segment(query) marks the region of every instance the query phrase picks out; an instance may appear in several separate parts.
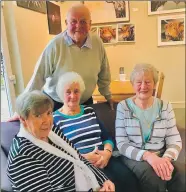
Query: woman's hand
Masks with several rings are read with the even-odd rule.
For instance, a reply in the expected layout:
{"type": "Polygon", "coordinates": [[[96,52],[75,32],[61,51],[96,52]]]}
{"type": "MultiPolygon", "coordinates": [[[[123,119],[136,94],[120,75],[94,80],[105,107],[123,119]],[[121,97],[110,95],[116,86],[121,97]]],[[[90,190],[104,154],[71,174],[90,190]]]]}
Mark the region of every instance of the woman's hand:
{"type": "Polygon", "coordinates": [[[161,177],[162,180],[166,180],[167,181],[171,179],[172,172],[174,168],[170,161],[166,158],[158,157],[156,154],[148,152],[145,152],[146,154],[147,155],[143,154],[145,155],[145,159],[152,167],[158,176],[161,177]]]}
{"type": "Polygon", "coordinates": [[[95,163],[94,165],[99,168],[103,168],[106,167],[112,154],[112,153],[109,152],[105,150],[97,150],[96,153],[97,153],[101,156],[100,160],[95,163]]]}
{"type": "Polygon", "coordinates": [[[113,183],[109,180],[108,180],[104,182],[102,188],[98,191],[101,192],[103,191],[104,192],[110,191],[114,192],[115,191],[115,187],[114,183],[113,183]]]}
{"type": "Polygon", "coordinates": [[[82,156],[93,164],[95,165],[95,163],[99,161],[101,159],[101,155],[100,155],[96,152],[97,150],[95,152],[95,150],[91,152],[86,154],[81,154],[82,156]]]}

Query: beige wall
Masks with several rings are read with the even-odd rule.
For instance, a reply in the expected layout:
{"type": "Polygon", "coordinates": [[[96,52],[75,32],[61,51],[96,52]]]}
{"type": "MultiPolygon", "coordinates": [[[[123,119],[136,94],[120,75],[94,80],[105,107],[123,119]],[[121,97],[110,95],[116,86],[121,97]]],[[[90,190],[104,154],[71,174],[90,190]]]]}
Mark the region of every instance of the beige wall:
{"type": "MultiPolygon", "coordinates": [[[[179,105],[184,104],[185,100],[185,45],[173,46],[169,46],[157,47],[157,21],[158,15],[148,16],[147,9],[147,2],[139,1],[130,1],[130,23],[136,24],[136,42],[131,44],[127,44],[109,45],[105,46],[109,60],[112,73],[112,79],[118,79],[119,66],[124,66],[128,77],[133,67],[137,63],[145,62],[153,64],[159,71],[163,71],[165,75],[165,80],[163,90],[162,98],[170,101],[179,105]],[[137,11],[133,11],[133,8],[137,8],[137,11]]],[[[36,62],[43,49],[47,43],[53,36],[48,34],[48,26],[46,14],[39,13],[25,9],[16,6],[15,1],[12,7],[15,24],[15,28],[17,36],[19,51],[20,61],[22,69],[24,84],[25,87],[32,74],[36,62]]],[[[64,20],[66,12],[70,5],[77,2],[65,2],[63,3],[58,3],[61,7],[62,27],[64,31],[65,25],[64,20]]]]}

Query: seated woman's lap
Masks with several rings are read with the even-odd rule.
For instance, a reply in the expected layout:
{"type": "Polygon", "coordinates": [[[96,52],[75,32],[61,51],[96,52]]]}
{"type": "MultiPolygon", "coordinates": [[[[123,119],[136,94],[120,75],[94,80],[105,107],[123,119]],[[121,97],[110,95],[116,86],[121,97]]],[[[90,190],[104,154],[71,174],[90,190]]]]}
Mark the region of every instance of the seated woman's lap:
{"type": "Polygon", "coordinates": [[[147,162],[141,161],[135,161],[122,156],[121,158],[123,162],[129,169],[133,171],[133,172],[139,180],[142,192],[150,191],[153,192],[162,191],[162,192],[166,191],[166,189],[171,192],[171,191],[178,192],[184,191],[183,189],[185,185],[183,181],[184,181],[184,174],[182,170],[181,172],[181,166],[183,169],[183,165],[179,164],[177,167],[178,163],[176,162],[173,163],[175,169],[173,173],[172,178],[171,180],[167,182],[163,180],[159,177],[157,175],[153,169],[147,162]]]}
{"type": "Polygon", "coordinates": [[[107,176],[110,180],[114,182],[116,186],[116,192],[120,191],[123,192],[123,191],[128,192],[135,192],[139,191],[138,188],[138,184],[137,179],[135,175],[127,166],[123,164],[120,158],[121,157],[111,157],[107,166],[103,169],[102,170],[107,176]]]}

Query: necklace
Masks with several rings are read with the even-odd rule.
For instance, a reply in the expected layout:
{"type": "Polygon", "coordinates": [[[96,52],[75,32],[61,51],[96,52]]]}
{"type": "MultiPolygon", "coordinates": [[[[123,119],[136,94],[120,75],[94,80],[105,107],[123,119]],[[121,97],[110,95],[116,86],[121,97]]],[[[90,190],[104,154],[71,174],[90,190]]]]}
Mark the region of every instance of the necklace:
{"type": "Polygon", "coordinates": [[[142,112],[143,117],[144,121],[144,122],[147,126],[149,129],[151,126],[151,120],[147,120],[149,119],[147,117],[146,119],[145,112],[142,112]]]}
{"type": "Polygon", "coordinates": [[[138,102],[138,101],[135,97],[134,101],[135,105],[141,109],[141,113],[140,114],[141,118],[140,119],[144,122],[142,123],[146,125],[148,129],[151,127],[152,121],[153,116],[151,112],[152,112],[154,104],[154,98],[148,103],[147,104],[144,110],[143,106],[138,102]],[[149,114],[150,114],[149,118],[147,117],[149,116],[147,116],[149,114]],[[148,113],[146,115],[145,113],[148,113]]]}

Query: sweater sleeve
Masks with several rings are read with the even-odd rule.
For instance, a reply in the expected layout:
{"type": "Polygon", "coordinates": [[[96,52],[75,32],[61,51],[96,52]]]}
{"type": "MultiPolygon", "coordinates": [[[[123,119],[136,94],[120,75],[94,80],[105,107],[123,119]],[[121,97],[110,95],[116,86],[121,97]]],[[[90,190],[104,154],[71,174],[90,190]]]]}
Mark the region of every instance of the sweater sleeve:
{"type": "Polygon", "coordinates": [[[28,92],[34,90],[41,90],[43,87],[46,81],[46,78],[50,77],[52,74],[54,70],[54,66],[55,48],[54,43],[49,43],[43,52],[40,56],[37,62],[35,67],[34,72],[30,80],[25,89],[25,92],[28,92]]]}
{"type": "Polygon", "coordinates": [[[182,148],[182,143],[181,138],[176,125],[176,121],[174,112],[171,104],[169,102],[167,105],[167,129],[165,137],[166,145],[166,150],[163,156],[165,157],[169,157],[176,161],[180,152],[182,148]]]}
{"type": "Polygon", "coordinates": [[[60,131],[59,127],[55,126],[53,126],[52,131],[53,131],[64,140],[72,147],[76,150],[77,150],[78,156],[79,154],[80,160],[81,160],[88,166],[95,175],[100,186],[102,186],[105,181],[108,180],[108,179],[104,173],[93,165],[87,160],[82,156],[81,155],[77,149],[76,149],[72,143],[72,142],[69,141],[67,137],[65,137],[61,130],[60,131]]]}
{"type": "Polygon", "coordinates": [[[98,83],[98,89],[99,91],[105,98],[107,100],[111,99],[110,85],[111,79],[110,69],[108,60],[105,49],[102,42],[101,43],[101,39],[100,38],[99,42],[101,45],[101,53],[102,55],[100,63],[101,61],[101,67],[100,71],[98,75],[98,80],[97,85],[98,83]]]}
{"type": "Polygon", "coordinates": [[[108,180],[108,177],[99,169],[92,164],[82,156],[80,154],[80,158],[84,163],[84,165],[85,163],[94,174],[100,186],[102,186],[105,181],[108,180]]]}
{"type": "Polygon", "coordinates": [[[117,107],[116,118],[115,127],[116,131],[116,139],[117,147],[120,153],[121,154],[125,156],[130,159],[132,159],[138,161],[142,161],[142,157],[145,151],[138,148],[134,147],[130,144],[130,141],[127,134],[125,127],[125,118],[129,118],[127,114],[128,112],[129,111],[125,111],[123,104],[120,102],[117,107]]]}
{"type": "Polygon", "coordinates": [[[13,189],[17,191],[24,192],[33,192],[37,191],[48,192],[53,192],[53,190],[46,170],[40,161],[23,155],[18,155],[10,162],[9,163],[7,171],[7,174],[12,184],[13,189]]]}

